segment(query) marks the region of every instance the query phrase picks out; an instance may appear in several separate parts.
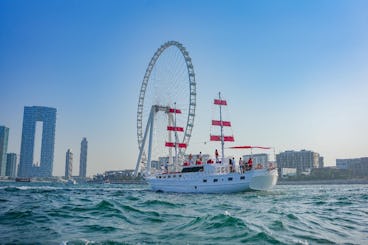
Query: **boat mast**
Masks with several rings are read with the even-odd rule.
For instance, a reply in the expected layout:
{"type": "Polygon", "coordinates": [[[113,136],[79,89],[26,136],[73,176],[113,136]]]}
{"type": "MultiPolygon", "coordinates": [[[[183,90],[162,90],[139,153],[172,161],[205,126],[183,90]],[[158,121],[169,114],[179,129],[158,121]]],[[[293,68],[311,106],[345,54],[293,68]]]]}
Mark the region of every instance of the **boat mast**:
{"type": "MultiPolygon", "coordinates": [[[[177,153],[178,149],[178,145],[176,144],[180,143],[178,141],[178,137],[177,132],[175,129],[174,133],[175,131],[174,135],[175,133],[175,157],[174,166],[175,170],[178,163],[178,155],[177,153]]],[[[176,101],[174,104],[174,112],[175,110],[174,117],[174,128],[176,129],[176,101]]]]}
{"type": "MultiPolygon", "coordinates": [[[[224,141],[223,128],[222,111],[222,105],[219,106],[220,118],[220,129],[221,145],[221,151],[222,157],[221,162],[223,165],[224,161],[224,141]]],[[[221,94],[219,91],[219,100],[221,100],[221,94]]]]}

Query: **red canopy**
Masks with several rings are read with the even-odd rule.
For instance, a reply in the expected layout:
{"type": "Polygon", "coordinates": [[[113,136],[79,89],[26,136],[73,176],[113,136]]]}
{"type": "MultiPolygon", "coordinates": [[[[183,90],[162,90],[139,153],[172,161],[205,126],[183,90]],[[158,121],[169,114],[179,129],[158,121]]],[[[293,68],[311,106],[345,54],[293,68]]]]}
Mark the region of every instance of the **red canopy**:
{"type": "Polygon", "coordinates": [[[234,146],[232,147],[228,147],[231,149],[256,149],[254,148],[261,149],[271,149],[271,147],[255,146],[234,146]]]}

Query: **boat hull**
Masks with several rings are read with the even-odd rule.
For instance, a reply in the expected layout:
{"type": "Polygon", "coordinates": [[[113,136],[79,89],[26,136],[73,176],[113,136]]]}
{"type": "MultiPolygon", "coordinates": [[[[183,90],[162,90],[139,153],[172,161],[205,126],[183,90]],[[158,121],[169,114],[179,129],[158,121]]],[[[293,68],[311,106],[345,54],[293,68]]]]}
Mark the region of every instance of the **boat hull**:
{"type": "Polygon", "coordinates": [[[154,175],[146,178],[146,180],[153,191],[155,191],[185,193],[231,193],[255,190],[266,190],[270,189],[276,184],[278,176],[276,171],[264,169],[260,170],[254,170],[243,173],[226,173],[222,174],[212,173],[178,173],[154,175]]]}

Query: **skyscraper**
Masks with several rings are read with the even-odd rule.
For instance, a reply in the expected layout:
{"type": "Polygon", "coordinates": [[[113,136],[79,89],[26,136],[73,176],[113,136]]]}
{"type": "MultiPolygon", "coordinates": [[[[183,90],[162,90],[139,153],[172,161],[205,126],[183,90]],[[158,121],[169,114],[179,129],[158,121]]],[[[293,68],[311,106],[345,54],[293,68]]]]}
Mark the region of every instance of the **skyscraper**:
{"type": "Polygon", "coordinates": [[[4,126],[0,126],[0,176],[5,176],[6,172],[6,157],[8,144],[8,140],[9,128],[8,128],[4,126]]]}
{"type": "Polygon", "coordinates": [[[55,138],[56,116],[56,109],[48,107],[34,106],[30,107],[26,106],[24,109],[23,122],[22,135],[20,160],[18,176],[23,177],[51,177],[53,169],[54,148],[55,138]],[[34,164],[34,153],[36,122],[43,122],[41,150],[40,162],[39,166],[34,164]]]}
{"type": "Polygon", "coordinates": [[[71,150],[72,149],[68,149],[66,153],[66,157],[65,170],[65,179],[70,179],[72,176],[73,158],[73,154],[71,150]]]}
{"type": "Polygon", "coordinates": [[[4,175],[12,177],[16,177],[16,173],[17,157],[16,153],[8,153],[7,156],[7,161],[6,174],[4,175]]]}
{"type": "Polygon", "coordinates": [[[81,177],[85,178],[86,176],[87,163],[87,159],[88,141],[85,139],[87,138],[83,138],[81,142],[80,160],[80,164],[79,177],[81,177]]]}
{"type": "Polygon", "coordinates": [[[310,170],[314,168],[318,168],[319,166],[323,166],[323,157],[320,156],[319,153],[307,150],[303,150],[299,151],[288,151],[282,152],[276,155],[276,160],[279,171],[280,177],[281,175],[281,169],[284,168],[295,168],[296,170],[297,175],[298,175],[305,171],[310,170]]]}

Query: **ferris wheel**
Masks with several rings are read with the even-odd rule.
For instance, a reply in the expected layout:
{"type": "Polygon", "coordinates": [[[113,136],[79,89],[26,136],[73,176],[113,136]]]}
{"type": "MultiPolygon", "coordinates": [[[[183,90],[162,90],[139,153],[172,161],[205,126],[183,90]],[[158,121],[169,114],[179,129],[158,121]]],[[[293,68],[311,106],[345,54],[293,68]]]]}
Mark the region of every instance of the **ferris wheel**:
{"type": "Polygon", "coordinates": [[[139,153],[135,170],[135,175],[145,170],[150,172],[151,162],[156,161],[161,157],[167,156],[171,157],[172,153],[172,149],[167,149],[167,140],[173,137],[174,141],[185,147],[179,148],[179,155],[183,156],[190,140],[194,123],[196,104],[196,88],[195,75],[191,59],[185,47],[180,43],[176,41],[168,41],[159,47],[151,59],[146,70],[141,86],[139,95],[137,113],[137,137],[139,153]],[[174,136],[168,131],[169,126],[174,124],[181,127],[180,133],[175,132],[174,136]],[[169,112],[175,112],[174,116],[169,112]],[[180,111],[180,114],[175,114],[180,111]]]}

